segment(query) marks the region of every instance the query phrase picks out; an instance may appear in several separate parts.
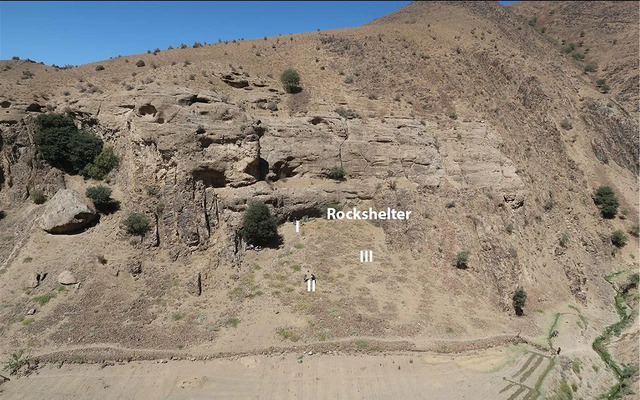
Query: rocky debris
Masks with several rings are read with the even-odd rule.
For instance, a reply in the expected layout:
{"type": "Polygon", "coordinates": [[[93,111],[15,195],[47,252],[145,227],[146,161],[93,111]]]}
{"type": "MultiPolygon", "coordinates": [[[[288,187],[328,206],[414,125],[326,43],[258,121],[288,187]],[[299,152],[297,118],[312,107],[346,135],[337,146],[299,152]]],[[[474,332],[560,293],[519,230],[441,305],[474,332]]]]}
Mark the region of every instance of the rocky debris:
{"type": "Polygon", "coordinates": [[[31,112],[42,112],[43,106],[37,103],[31,103],[26,107],[26,111],[31,112]]]}
{"type": "Polygon", "coordinates": [[[23,116],[22,114],[14,113],[6,113],[4,114],[0,114],[0,123],[11,125],[17,124],[22,118],[23,116]]]}
{"type": "Polygon", "coordinates": [[[201,278],[201,274],[202,273],[198,272],[187,282],[187,292],[193,295],[200,296],[202,292],[201,278]]]}
{"type": "Polygon", "coordinates": [[[78,281],[71,271],[67,270],[66,270],[64,271],[63,271],[59,274],[57,279],[59,284],[66,285],[70,285],[78,283],[78,281]]]}
{"type": "Polygon", "coordinates": [[[37,273],[32,273],[34,274],[30,274],[26,282],[25,287],[28,288],[34,288],[38,287],[43,277],[41,274],[37,273]]]}
{"type": "Polygon", "coordinates": [[[222,75],[221,80],[226,84],[235,88],[245,88],[249,86],[249,82],[240,74],[236,72],[232,72],[234,73],[222,75]]]}
{"type": "Polygon", "coordinates": [[[134,277],[142,273],[142,262],[140,261],[133,261],[128,264],[127,269],[134,277]]]}
{"type": "Polygon", "coordinates": [[[35,314],[37,310],[34,308],[30,309],[29,309],[26,314],[29,315],[33,315],[35,314]]]}
{"type": "Polygon", "coordinates": [[[86,228],[98,218],[96,211],[91,203],[86,197],[75,191],[70,189],[61,189],[47,202],[44,208],[43,214],[40,219],[40,227],[47,232],[54,234],[71,234],[82,230],[86,228]]]}

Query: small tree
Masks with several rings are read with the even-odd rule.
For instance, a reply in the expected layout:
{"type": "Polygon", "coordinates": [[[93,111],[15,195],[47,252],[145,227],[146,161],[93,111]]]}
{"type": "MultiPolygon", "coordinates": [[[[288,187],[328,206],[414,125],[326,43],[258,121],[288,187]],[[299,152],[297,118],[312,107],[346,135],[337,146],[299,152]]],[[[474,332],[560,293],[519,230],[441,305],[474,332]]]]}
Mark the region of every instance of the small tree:
{"type": "Polygon", "coordinates": [[[36,204],[42,204],[46,202],[47,198],[42,189],[39,189],[35,188],[37,189],[32,189],[30,192],[30,199],[36,204]]]}
{"type": "Polygon", "coordinates": [[[527,297],[527,293],[526,292],[523,288],[519,287],[520,288],[517,288],[513,296],[513,306],[515,310],[516,314],[516,315],[521,316],[523,315],[523,308],[525,305],[527,297]]]}
{"type": "Polygon", "coordinates": [[[343,167],[339,166],[335,166],[333,167],[332,167],[329,173],[330,178],[336,180],[344,180],[346,173],[343,167]]]}
{"type": "Polygon", "coordinates": [[[138,212],[131,212],[123,222],[123,223],[127,228],[127,232],[133,235],[144,236],[149,230],[151,226],[149,220],[145,214],[138,212]]]}
{"type": "Polygon", "coordinates": [[[611,238],[611,242],[617,247],[623,247],[626,243],[628,239],[628,237],[621,230],[617,230],[612,233],[611,238]]]}
{"type": "Polygon", "coordinates": [[[242,238],[248,243],[255,245],[269,245],[276,241],[278,236],[277,231],[277,222],[275,217],[271,215],[269,209],[265,204],[257,202],[251,202],[244,213],[243,224],[240,231],[242,238]]]}
{"type": "Polygon", "coordinates": [[[294,93],[300,90],[299,84],[300,82],[300,77],[297,71],[293,69],[287,69],[282,73],[281,77],[281,81],[285,89],[289,93],[294,93]]]}
{"type": "Polygon", "coordinates": [[[101,180],[105,178],[110,171],[118,167],[120,161],[111,148],[103,148],[101,152],[94,158],[93,162],[88,164],[81,172],[83,176],[101,180]]]}
{"type": "Polygon", "coordinates": [[[91,199],[95,206],[99,209],[108,205],[112,202],[111,193],[112,193],[112,189],[108,187],[99,185],[101,186],[94,186],[86,188],[86,196],[91,199]]]}
{"type": "Polygon", "coordinates": [[[468,263],[469,251],[464,250],[458,253],[456,258],[455,263],[456,268],[461,269],[467,269],[468,267],[468,263]]]}
{"type": "Polygon", "coordinates": [[[601,186],[597,188],[594,194],[594,202],[600,209],[602,217],[609,219],[614,218],[617,213],[619,203],[613,191],[610,187],[606,186],[601,186]]]}

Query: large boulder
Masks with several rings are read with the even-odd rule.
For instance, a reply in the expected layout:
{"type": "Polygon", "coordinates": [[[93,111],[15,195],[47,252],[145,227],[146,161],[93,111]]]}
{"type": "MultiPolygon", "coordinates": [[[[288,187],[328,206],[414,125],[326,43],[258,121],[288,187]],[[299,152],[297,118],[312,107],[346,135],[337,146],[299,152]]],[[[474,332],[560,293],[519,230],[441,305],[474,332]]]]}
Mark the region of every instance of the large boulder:
{"type": "Polygon", "coordinates": [[[65,270],[59,274],[58,278],[58,282],[63,285],[69,285],[76,284],[78,281],[71,271],[65,270]]]}
{"type": "Polygon", "coordinates": [[[61,189],[46,203],[43,214],[40,220],[40,227],[47,232],[57,234],[61,233],[64,234],[74,233],[82,230],[91,224],[98,217],[95,209],[88,199],[76,191],[68,189],[61,189]]]}

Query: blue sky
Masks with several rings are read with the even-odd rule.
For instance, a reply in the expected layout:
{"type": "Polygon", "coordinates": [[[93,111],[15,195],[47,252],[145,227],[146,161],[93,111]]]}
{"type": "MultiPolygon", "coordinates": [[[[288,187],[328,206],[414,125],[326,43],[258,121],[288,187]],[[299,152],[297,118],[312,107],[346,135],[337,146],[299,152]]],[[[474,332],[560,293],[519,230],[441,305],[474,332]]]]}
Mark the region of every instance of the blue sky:
{"type": "Polygon", "coordinates": [[[142,53],[156,48],[165,49],[170,45],[176,47],[183,43],[191,45],[195,42],[217,42],[219,38],[223,40],[259,38],[265,36],[358,26],[403,7],[410,1],[385,1],[363,2],[358,1],[320,2],[188,2],[34,2],[2,1],[0,5],[0,59],[8,59],[13,56],[45,63],[61,65],[70,64],[77,65],[107,59],[112,56],[142,53]]]}

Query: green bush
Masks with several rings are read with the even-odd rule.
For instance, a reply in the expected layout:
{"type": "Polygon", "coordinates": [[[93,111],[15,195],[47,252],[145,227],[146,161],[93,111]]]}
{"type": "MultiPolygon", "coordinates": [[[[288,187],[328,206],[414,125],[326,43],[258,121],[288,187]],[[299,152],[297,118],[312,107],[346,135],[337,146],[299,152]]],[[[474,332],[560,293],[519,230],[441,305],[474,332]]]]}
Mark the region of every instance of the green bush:
{"type": "Polygon", "coordinates": [[[289,93],[294,93],[300,90],[299,84],[300,82],[300,77],[297,71],[293,69],[286,69],[281,75],[281,81],[285,89],[289,93]]]}
{"type": "Polygon", "coordinates": [[[39,154],[52,166],[72,174],[76,174],[92,161],[102,150],[103,143],[101,139],[93,134],[79,129],[75,126],[74,121],[68,116],[57,114],[45,114],[38,117],[36,121],[35,143],[39,154]]]}
{"type": "Polygon", "coordinates": [[[97,208],[104,207],[112,202],[111,193],[112,195],[112,189],[104,186],[93,186],[86,189],[86,196],[91,199],[94,204],[97,208]]]}
{"type": "MultiPolygon", "coordinates": [[[[635,225],[630,228],[629,233],[636,237],[640,236],[640,226],[636,225],[635,225]]],[[[0,217],[1,219],[1,215],[0,213],[0,217]]]]}
{"type": "Polygon", "coordinates": [[[567,233],[565,232],[564,234],[563,232],[559,241],[559,243],[562,247],[566,247],[569,241],[569,237],[567,233]]]}
{"type": "Polygon", "coordinates": [[[338,180],[344,180],[346,175],[346,173],[343,167],[339,166],[333,166],[329,172],[329,176],[331,179],[338,180]]]}
{"type": "Polygon", "coordinates": [[[591,62],[584,66],[584,72],[586,73],[596,71],[597,67],[597,65],[595,62],[591,62]]]}
{"type": "Polygon", "coordinates": [[[625,245],[628,239],[628,237],[621,230],[617,230],[612,233],[611,238],[611,242],[617,247],[621,247],[625,245]]]}
{"type": "Polygon", "coordinates": [[[95,68],[96,71],[101,71],[105,69],[106,68],[102,65],[97,65],[95,68]]]}
{"type": "Polygon", "coordinates": [[[271,215],[269,209],[265,204],[257,202],[251,202],[244,213],[243,224],[240,232],[242,237],[247,243],[255,245],[268,245],[274,243],[278,237],[277,228],[277,222],[275,217],[271,215]]]}
{"type": "Polygon", "coordinates": [[[25,354],[25,350],[22,349],[12,354],[10,358],[5,364],[3,369],[7,371],[12,375],[14,374],[24,366],[29,363],[30,357],[25,354]]]}
{"type": "Polygon", "coordinates": [[[110,171],[118,167],[120,161],[111,148],[103,148],[101,152],[94,158],[93,162],[89,163],[82,169],[81,174],[84,176],[99,180],[103,180],[110,171]]]}
{"type": "Polygon", "coordinates": [[[459,269],[467,269],[468,267],[468,263],[469,251],[464,251],[458,252],[455,262],[455,266],[459,269]]]}
{"type": "Polygon", "coordinates": [[[30,199],[36,204],[42,204],[46,202],[47,198],[42,189],[32,189],[30,192],[30,199]]]}
{"type": "Polygon", "coordinates": [[[575,60],[580,61],[584,60],[585,57],[584,54],[579,53],[575,52],[577,53],[573,53],[572,56],[575,60]]]}
{"type": "Polygon", "coordinates": [[[355,111],[351,109],[346,109],[342,107],[337,107],[334,111],[343,118],[350,119],[358,118],[359,116],[356,111],[355,111]]]}
{"type": "Polygon", "coordinates": [[[594,202],[600,209],[602,217],[609,219],[613,218],[616,216],[619,204],[618,200],[615,195],[613,191],[610,187],[606,186],[601,186],[596,189],[594,196],[594,202]]]}
{"type": "Polygon", "coordinates": [[[123,220],[123,224],[127,227],[127,232],[133,235],[144,236],[144,234],[148,232],[151,226],[150,222],[147,216],[142,213],[136,212],[132,212],[123,220]]]}
{"type": "Polygon", "coordinates": [[[144,61],[144,60],[141,59],[136,62],[136,67],[144,67],[146,65],[144,61]]]}
{"type": "Polygon", "coordinates": [[[515,292],[513,296],[513,306],[516,312],[516,315],[520,316],[523,315],[523,308],[525,305],[527,297],[527,293],[524,289],[519,287],[515,292]]]}

